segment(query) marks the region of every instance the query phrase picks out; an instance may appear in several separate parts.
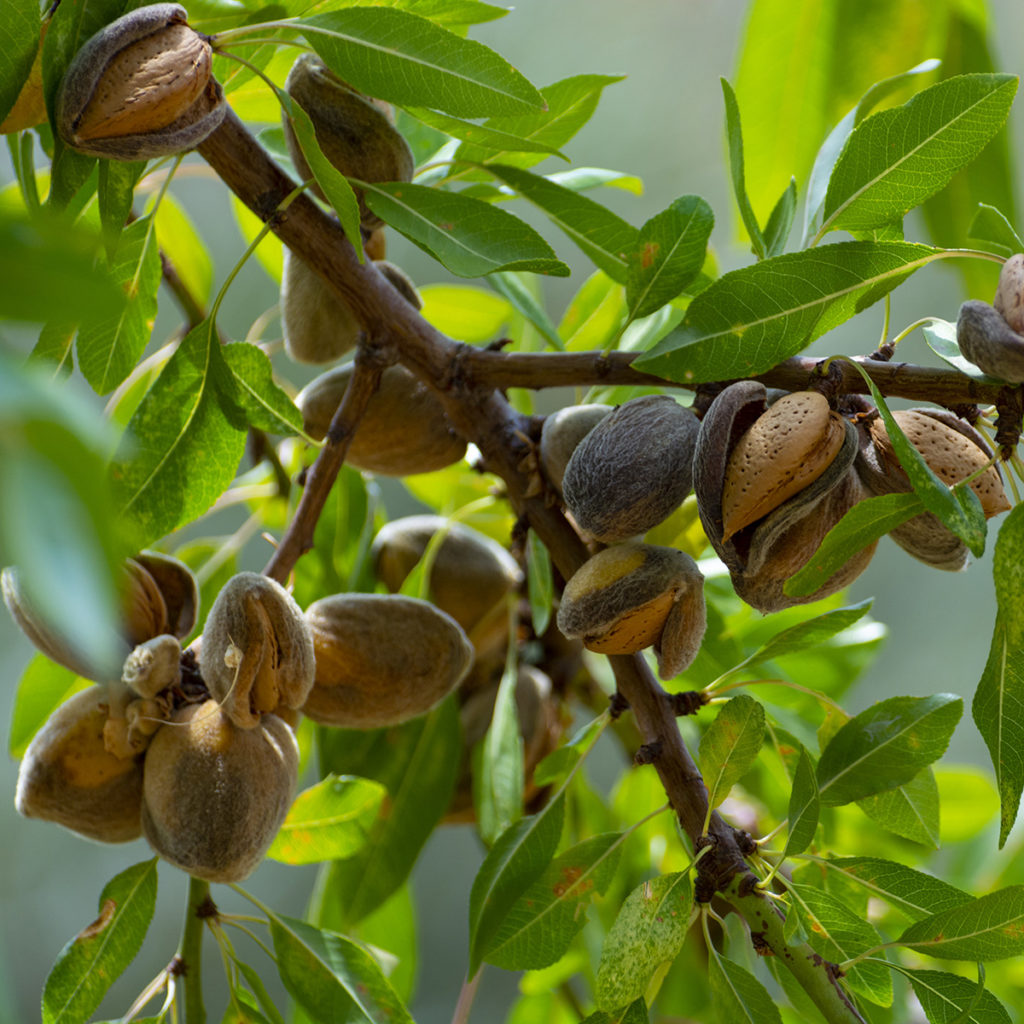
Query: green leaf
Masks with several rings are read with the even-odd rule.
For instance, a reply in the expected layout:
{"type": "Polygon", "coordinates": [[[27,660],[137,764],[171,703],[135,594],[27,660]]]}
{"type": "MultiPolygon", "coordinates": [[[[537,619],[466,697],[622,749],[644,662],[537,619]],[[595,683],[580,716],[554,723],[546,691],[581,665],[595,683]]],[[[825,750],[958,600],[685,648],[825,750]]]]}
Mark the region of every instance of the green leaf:
{"type": "Polygon", "coordinates": [[[736,1024],[743,1021],[749,1024],[782,1024],[782,1019],[774,1001],[756,977],[739,965],[720,954],[711,946],[708,962],[708,970],[715,1015],[720,1024],[736,1024]]]}
{"type": "Polygon", "coordinates": [[[960,76],[929,87],[901,107],[873,114],[853,131],[833,171],[825,201],[821,234],[834,229],[865,230],[888,225],[942,189],[957,171],[975,159],[1004,123],[1017,88],[1017,78],[1009,75],[979,74],[960,76]]]}
{"type": "Polygon", "coordinates": [[[209,302],[212,294],[213,276],[213,264],[205,243],[182,206],[169,194],[164,194],[157,208],[154,219],[159,246],[201,307],[209,302]]]}
{"type": "Polygon", "coordinates": [[[785,249],[796,213],[797,191],[795,178],[793,178],[781,195],[770,215],[764,230],[764,237],[767,256],[772,257],[781,254],[785,249]]]}
{"type": "Polygon", "coordinates": [[[363,93],[404,106],[427,107],[465,118],[530,112],[545,105],[540,93],[503,58],[479,42],[464,39],[426,19],[402,10],[373,7],[355,7],[300,19],[295,23],[330,69],[363,93]]]}
{"type": "Polygon", "coordinates": [[[26,666],[16,691],[10,725],[8,747],[10,755],[14,760],[20,760],[32,738],[45,723],[53,711],[77,692],[91,685],[91,681],[78,676],[72,671],[52,661],[41,654],[35,654],[26,666]]]}
{"type": "Polygon", "coordinates": [[[513,272],[498,272],[490,276],[490,283],[540,334],[555,350],[564,350],[564,345],[555,325],[549,316],[540,297],[536,296],[531,288],[531,283],[520,274],[513,272]]]}
{"type": "Polygon", "coordinates": [[[133,866],[118,874],[104,887],[99,900],[99,916],[63,948],[46,981],[42,1002],[42,1024],[76,1024],[90,1017],[111,985],[131,963],[140,948],[153,915],[157,891],[157,857],[133,866]]]}
{"type": "Polygon", "coordinates": [[[626,297],[630,319],[642,318],[654,312],[681,293],[698,276],[705,259],[708,239],[714,223],[714,215],[707,203],[699,197],[688,195],[675,200],[669,207],[646,222],[640,229],[634,248],[627,254],[628,272],[626,283],[626,297]]]}
{"type": "Polygon", "coordinates": [[[643,195],[643,183],[639,177],[610,169],[590,167],[578,167],[569,170],[543,175],[550,181],[576,192],[585,191],[599,187],[613,187],[637,196],[643,195]]]}
{"type": "Polygon", "coordinates": [[[875,703],[845,724],[825,747],[818,764],[818,781],[822,802],[827,806],[838,806],[905,783],[943,754],[962,712],[962,699],[950,693],[923,697],[895,697],[875,703]]]}
{"type": "MultiPolygon", "coordinates": [[[[809,886],[790,884],[786,888],[807,920],[808,940],[813,949],[826,959],[840,964],[882,943],[879,934],[871,924],[830,893],[809,886]]],[[[862,961],[848,969],[845,979],[853,990],[884,1006],[891,1005],[893,997],[891,978],[887,966],[876,961],[862,961]]]]}
{"type": "Polygon", "coordinates": [[[522,893],[503,918],[492,940],[484,947],[483,958],[490,963],[513,970],[542,968],[554,963],[565,953],[574,937],[586,922],[585,910],[594,892],[603,896],[614,876],[623,836],[619,833],[603,833],[580,842],[547,864],[542,874],[522,893]]]}
{"type": "Polygon", "coordinates": [[[827,865],[854,879],[874,897],[884,900],[907,915],[914,921],[972,902],[973,897],[945,881],[897,862],[873,857],[849,857],[827,860],[827,865]]]}
{"type": "Polygon", "coordinates": [[[97,394],[106,394],[119,385],[135,367],[150,339],[157,310],[157,292],[161,278],[161,267],[152,217],[142,217],[124,229],[113,257],[108,266],[110,276],[121,288],[128,299],[117,316],[84,321],[79,331],[77,345],[79,368],[97,394]]]}
{"type": "Polygon", "coordinates": [[[126,226],[132,213],[135,186],[145,169],[145,161],[128,162],[112,160],[100,161],[97,194],[101,226],[108,253],[112,257],[122,240],[126,226]]]}
{"type": "Polygon", "coordinates": [[[184,338],[131,419],[126,437],[112,465],[115,496],[123,525],[130,530],[139,548],[205,513],[232,481],[245,448],[244,422],[235,403],[233,380],[221,352],[214,322],[207,319],[184,338]]]}
{"type": "Polygon", "coordinates": [[[383,783],[390,796],[370,830],[369,841],[358,854],[330,865],[331,879],[340,898],[334,910],[342,927],[349,928],[379,906],[403,884],[427,840],[449,805],[459,771],[461,740],[457,710],[449,698],[428,715],[393,728],[363,731],[335,729],[320,729],[321,771],[358,775],[383,783]]]}
{"type": "Polygon", "coordinates": [[[906,929],[897,941],[901,945],[937,958],[986,962],[1020,955],[1024,950],[1024,886],[1017,885],[991,892],[973,901],[919,920],[906,929]]]}
{"type": "Polygon", "coordinates": [[[876,496],[857,502],[825,536],[817,549],[804,566],[784,583],[784,593],[793,596],[805,596],[815,592],[856,554],[895,528],[924,511],[921,500],[916,493],[895,493],[876,496]]]}
{"type": "Polygon", "coordinates": [[[234,396],[251,426],[276,434],[291,435],[302,433],[303,428],[302,416],[292,400],[273,380],[273,369],[270,359],[260,347],[246,342],[238,342],[222,346],[221,354],[233,378],[235,387],[234,396]]]}
{"type": "Polygon", "coordinates": [[[380,784],[368,779],[330,774],[326,778],[297,796],[267,854],[272,859],[291,864],[306,864],[350,857],[364,847],[369,837],[370,828],[377,817],[388,791],[380,784]]]}
{"type": "Polygon", "coordinates": [[[968,230],[968,237],[992,243],[1004,255],[1008,256],[1014,253],[1024,251],[1024,243],[1008,219],[999,209],[984,203],[977,203],[977,211],[968,230]]]}
{"type": "Polygon", "coordinates": [[[550,557],[546,548],[533,529],[529,529],[526,547],[528,590],[533,630],[536,636],[541,637],[546,630],[550,621],[554,594],[554,584],[550,557]]]}
{"type": "Polygon", "coordinates": [[[723,275],[693,299],[682,323],[649,352],[632,362],[635,368],[685,383],[742,378],[762,373],[801,351],[811,342],[874,303],[923,266],[945,255],[942,251],[906,242],[848,242],[777,256],[723,275]]]}
{"type": "Polygon", "coordinates": [[[497,692],[490,724],[483,740],[474,751],[473,794],[481,839],[489,844],[522,816],[524,773],[523,741],[520,732],[516,701],[518,670],[515,645],[511,643],[503,674],[497,692]]]}
{"type": "MultiPolygon", "coordinates": [[[[627,1006],[618,1008],[612,1012],[598,1011],[588,1016],[580,1024],[649,1024],[649,1017],[646,1004],[642,997],[627,1006]]],[[[537,1017],[530,1015],[523,1019],[532,1023],[537,1017]]],[[[511,1017],[508,1024],[513,1024],[511,1017]]]]}
{"type": "Polygon", "coordinates": [[[979,983],[964,977],[946,972],[901,967],[900,971],[908,978],[930,1024],[1011,1024],[1011,1019],[1005,1008],[993,994],[982,987],[979,995],[979,983]]]}
{"type": "Polygon", "coordinates": [[[414,1024],[413,1020],[376,962],[367,951],[343,935],[318,929],[302,921],[270,912],[270,930],[281,978],[289,993],[316,1020],[336,1022],[340,1024],[414,1024]]]}
{"type": "Polygon", "coordinates": [[[403,183],[374,185],[360,183],[365,190],[365,202],[371,210],[458,276],[474,277],[500,270],[523,270],[567,277],[570,269],[556,257],[552,249],[535,230],[515,216],[486,202],[452,192],[444,192],[424,186],[403,183]]]}
{"type": "MultiPolygon", "coordinates": [[[[433,284],[418,289],[423,303],[421,315],[439,330],[451,337],[472,344],[490,341],[499,336],[513,316],[513,310],[505,299],[483,288],[464,284],[433,284]]],[[[501,275],[499,271],[487,282],[493,286],[501,275]]]]}
{"type": "Polygon", "coordinates": [[[723,705],[715,720],[701,738],[698,757],[698,765],[708,789],[709,807],[714,808],[725,799],[732,787],[749,770],[757,756],[764,738],[765,722],[763,706],[753,698],[744,694],[733,698],[723,705]]]}
{"type": "Polygon", "coordinates": [[[781,859],[803,852],[810,844],[817,828],[820,810],[820,801],[814,765],[805,748],[801,746],[790,797],[788,813],[788,837],[781,859]]]}
{"type": "Polygon", "coordinates": [[[688,874],[683,872],[658,876],[641,884],[628,895],[605,939],[597,975],[596,1000],[598,1007],[610,1012],[641,997],[659,965],[675,959],[682,947],[689,927],[693,900],[692,886],[688,874]]]}
{"type": "MultiPolygon", "coordinates": [[[[590,75],[577,75],[557,82],[540,91],[547,108],[515,115],[494,117],[484,122],[483,128],[496,130],[556,151],[572,139],[591,117],[606,86],[622,80],[622,76],[590,75]]],[[[504,151],[498,153],[464,142],[455,153],[455,161],[465,163],[483,163],[501,158],[501,162],[520,167],[529,167],[543,159],[543,154],[504,151]]]]}
{"type": "Polygon", "coordinates": [[[0,26],[0,123],[4,120],[11,111],[28,77],[40,45],[40,21],[39,4],[34,0],[11,0],[5,6],[5,15],[0,26]]]}
{"type": "Polygon", "coordinates": [[[495,128],[452,117],[422,108],[408,107],[406,111],[425,124],[454,138],[484,149],[507,153],[530,152],[557,156],[564,160],[569,159],[553,147],[495,128]]]}
{"type": "Polygon", "coordinates": [[[607,714],[593,719],[581,727],[569,741],[545,757],[534,770],[534,782],[540,786],[549,785],[557,781],[562,781],[581,759],[586,756],[602,733],[608,722],[607,714]]]}
{"type": "Polygon", "coordinates": [[[636,229],[606,208],[592,200],[544,178],[510,165],[487,164],[488,171],[542,210],[597,266],[616,282],[624,284],[628,276],[627,254],[636,247],[638,233],[636,229]]]}
{"type": "Polygon", "coordinates": [[[332,207],[337,214],[346,237],[353,246],[360,261],[363,261],[362,235],[360,229],[360,214],[358,201],[348,181],[323,153],[313,124],[307,112],[287,93],[279,89],[274,89],[289,120],[304,157],[332,207]]]}
{"type": "Polygon", "coordinates": [[[980,381],[991,382],[994,378],[990,378],[961,354],[957,337],[956,323],[935,319],[921,328],[930,349],[955,369],[969,377],[980,381]]]}
{"type": "Polygon", "coordinates": [[[987,745],[994,767],[1001,806],[1000,847],[1002,847],[1017,817],[1024,783],[1024,671],[1024,533],[1024,507],[1018,505],[1010,513],[1001,527],[995,546],[993,566],[997,605],[996,619],[988,658],[972,704],[973,718],[987,745]]]}
{"type": "Polygon", "coordinates": [[[896,835],[938,849],[940,839],[940,805],[938,789],[933,771],[928,767],[898,787],[860,799],[856,803],[866,815],[896,835]]]}
{"type": "Polygon", "coordinates": [[[626,317],[624,289],[601,270],[596,270],[582,285],[569,302],[558,328],[560,336],[565,339],[565,348],[570,351],[585,351],[608,348],[620,334],[626,317]]]}
{"type": "Polygon", "coordinates": [[[512,906],[551,863],[561,835],[565,806],[564,790],[560,790],[545,808],[537,814],[520,819],[501,835],[488,853],[473,882],[469,908],[469,976],[476,973],[512,906]]]}
{"type": "Polygon", "coordinates": [[[762,232],[747,195],[745,181],[743,142],[739,108],[733,88],[725,78],[720,78],[725,103],[727,135],[734,197],[754,252],[759,259],[765,258],[767,250],[762,232]]]}

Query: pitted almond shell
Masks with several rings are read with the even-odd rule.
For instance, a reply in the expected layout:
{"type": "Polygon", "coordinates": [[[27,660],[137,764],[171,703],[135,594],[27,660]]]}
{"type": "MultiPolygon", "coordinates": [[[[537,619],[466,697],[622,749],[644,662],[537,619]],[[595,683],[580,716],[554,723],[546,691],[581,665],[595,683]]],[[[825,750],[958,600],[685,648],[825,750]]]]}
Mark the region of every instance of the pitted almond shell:
{"type": "Polygon", "coordinates": [[[86,837],[104,842],[126,842],[141,835],[142,757],[119,758],[108,750],[104,740],[104,728],[108,720],[108,688],[96,685],[75,695],[58,708],[31,741],[20,766],[15,804],[21,815],[55,822],[86,837]]]}
{"type": "MultiPolygon", "coordinates": [[[[896,410],[892,415],[907,438],[920,453],[929,467],[942,481],[951,487],[978,471],[990,461],[990,455],[968,434],[926,410],[896,410]]],[[[1010,508],[998,470],[992,465],[969,484],[979,499],[987,519],[1010,508]]],[[[879,418],[871,426],[873,440],[889,472],[902,482],[906,476],[893,449],[883,421],[879,418]]]]}
{"type": "Polygon", "coordinates": [[[631,542],[606,548],[590,558],[564,586],[556,623],[565,637],[581,639],[588,649],[605,654],[632,654],[654,645],[659,655],[659,671],[664,678],[678,673],[690,664],[698,651],[705,627],[702,576],[690,556],[673,549],[631,542]]]}
{"type": "Polygon", "coordinates": [[[741,437],[729,455],[722,496],[723,541],[766,515],[820,477],[831,464],[842,448],[846,433],[842,417],[830,409],[824,396],[815,392],[799,392],[783,396],[762,415],[741,437]]]}
{"type": "Polygon", "coordinates": [[[1012,330],[1018,334],[1024,334],[1024,253],[1016,253],[1006,260],[1002,267],[993,303],[994,308],[1000,313],[1012,330]]]}

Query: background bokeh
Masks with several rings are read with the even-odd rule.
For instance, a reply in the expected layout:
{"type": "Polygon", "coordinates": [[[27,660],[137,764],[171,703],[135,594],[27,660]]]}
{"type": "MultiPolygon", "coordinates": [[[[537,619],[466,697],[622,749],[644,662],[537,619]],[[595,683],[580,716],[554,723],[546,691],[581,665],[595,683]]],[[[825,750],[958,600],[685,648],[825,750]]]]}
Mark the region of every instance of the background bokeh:
{"type": "MultiPolygon", "coordinates": [[[[596,117],[566,149],[576,165],[609,167],[639,175],[646,185],[641,197],[608,190],[600,198],[637,226],[684,192],[701,194],[717,213],[713,242],[723,270],[745,263],[750,255],[738,243],[725,161],[719,76],[733,77],[747,4],[742,0],[519,0],[509,17],[477,29],[473,35],[495,47],[539,86],[578,72],[622,73],[627,79],[606,90],[596,117]]],[[[17,765],[6,757],[0,764],[0,1022],[36,1021],[42,983],[61,946],[94,917],[99,891],[112,875],[149,854],[144,844],[101,848],[49,824],[19,819],[12,807],[17,765]]],[[[848,702],[853,712],[882,696],[950,691],[969,697],[984,665],[995,604],[987,555],[962,574],[937,573],[910,559],[885,539],[870,568],[853,587],[852,598],[875,597],[874,614],[892,629],[883,651],[848,702]]],[[[421,944],[419,991],[411,1007],[419,1024],[449,1021],[465,968],[467,893],[482,851],[467,827],[441,829],[430,842],[413,877],[421,944]]],[[[177,941],[185,878],[172,869],[162,869],[157,917],[140,957],[103,1004],[109,1017],[120,1015],[142,985],[169,960],[177,941]]],[[[199,161],[176,190],[213,249],[219,283],[244,248],[221,188],[199,161]]],[[[948,267],[936,266],[919,273],[893,297],[893,324],[898,327],[929,313],[953,318],[962,296],[959,278],[948,267]]],[[[253,260],[231,288],[221,321],[229,333],[244,335],[254,317],[277,301],[274,284],[253,260]]],[[[251,880],[251,890],[286,912],[301,914],[314,872],[266,863],[251,880]]],[[[997,67],[1014,73],[1020,70],[1018,41],[1024,37],[1024,6],[1017,0],[991,2],[997,67]]],[[[0,617],[3,684],[0,688],[0,719],[8,722],[15,686],[32,650],[5,615],[0,617]]],[[[473,1020],[502,1020],[516,984],[515,975],[488,968],[478,998],[473,1020]]],[[[818,344],[821,351],[868,352],[876,345],[881,313],[871,311],[818,344]]],[[[555,319],[589,270],[564,237],[547,232],[560,255],[574,265],[573,281],[548,283],[547,293],[555,319]]],[[[408,243],[393,237],[388,254],[422,284],[442,279],[435,264],[408,243]]],[[[951,744],[950,760],[988,763],[979,737],[967,714],[951,744]]],[[[1012,145],[1020,168],[1024,121],[1019,102],[1011,118],[1012,145]]],[[[164,294],[156,336],[172,331],[177,312],[164,294]]],[[[907,361],[934,360],[918,336],[900,350],[907,361]]],[[[2,339],[21,345],[29,335],[4,329],[2,339]]],[[[9,165],[2,163],[0,185],[11,181],[9,165]]],[[[208,974],[219,977],[220,968],[211,958],[208,974]]],[[[223,893],[225,906],[237,904],[233,894],[223,893]]],[[[911,220],[907,237],[919,237],[911,220]]]]}

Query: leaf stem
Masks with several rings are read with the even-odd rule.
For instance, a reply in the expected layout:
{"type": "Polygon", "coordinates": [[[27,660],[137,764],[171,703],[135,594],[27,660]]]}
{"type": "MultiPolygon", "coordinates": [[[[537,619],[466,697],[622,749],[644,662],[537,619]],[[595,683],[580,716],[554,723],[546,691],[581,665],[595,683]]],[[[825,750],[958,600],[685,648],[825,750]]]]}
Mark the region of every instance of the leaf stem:
{"type": "Polygon", "coordinates": [[[177,954],[180,965],[179,971],[184,985],[184,1024],[206,1024],[206,1014],[202,991],[202,947],[203,931],[210,904],[210,883],[190,876],[183,930],[177,954]]]}
{"type": "Polygon", "coordinates": [[[463,983],[452,1018],[452,1024],[467,1024],[482,972],[482,967],[471,979],[467,978],[463,983]]]}

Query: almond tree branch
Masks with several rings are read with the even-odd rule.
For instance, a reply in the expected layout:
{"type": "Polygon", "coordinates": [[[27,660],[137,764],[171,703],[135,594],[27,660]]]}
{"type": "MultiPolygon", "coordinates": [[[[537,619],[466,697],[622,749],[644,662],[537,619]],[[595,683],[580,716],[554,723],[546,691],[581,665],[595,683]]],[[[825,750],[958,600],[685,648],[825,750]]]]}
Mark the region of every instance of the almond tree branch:
{"type": "MultiPolygon", "coordinates": [[[[568,579],[587,558],[586,547],[558,509],[546,505],[542,498],[528,496],[528,479],[518,468],[526,449],[527,419],[513,410],[498,391],[474,378],[474,350],[448,338],[430,326],[370,264],[360,264],[339,226],[304,195],[297,197],[284,215],[274,216],[277,205],[295,188],[230,110],[223,125],[199,146],[200,153],[228,186],[331,286],[351,308],[371,338],[388,339],[399,359],[437,391],[455,428],[479,447],[488,470],[504,479],[511,505],[544,542],[561,574],[568,579]]],[[[708,795],[697,766],[683,743],[667,697],[640,655],[611,657],[619,693],[630,704],[643,740],[644,759],[654,765],[680,823],[694,846],[712,846],[701,859],[701,878],[705,899],[736,881],[749,914],[749,897],[755,895],[759,905],[768,899],[758,894],[741,852],[736,832],[716,813],[712,813],[707,836],[702,835],[708,795]]],[[[302,502],[267,572],[279,580],[286,578],[300,554],[310,546],[317,515],[344,456],[345,434],[335,445],[328,444],[317,459],[307,490],[316,489],[316,497],[302,502]]],[[[773,949],[778,955],[818,964],[823,982],[809,991],[830,1024],[854,1024],[861,1021],[838,984],[808,946],[773,949]]],[[[348,422],[346,407],[357,400],[349,392],[335,419],[348,422]]]]}

